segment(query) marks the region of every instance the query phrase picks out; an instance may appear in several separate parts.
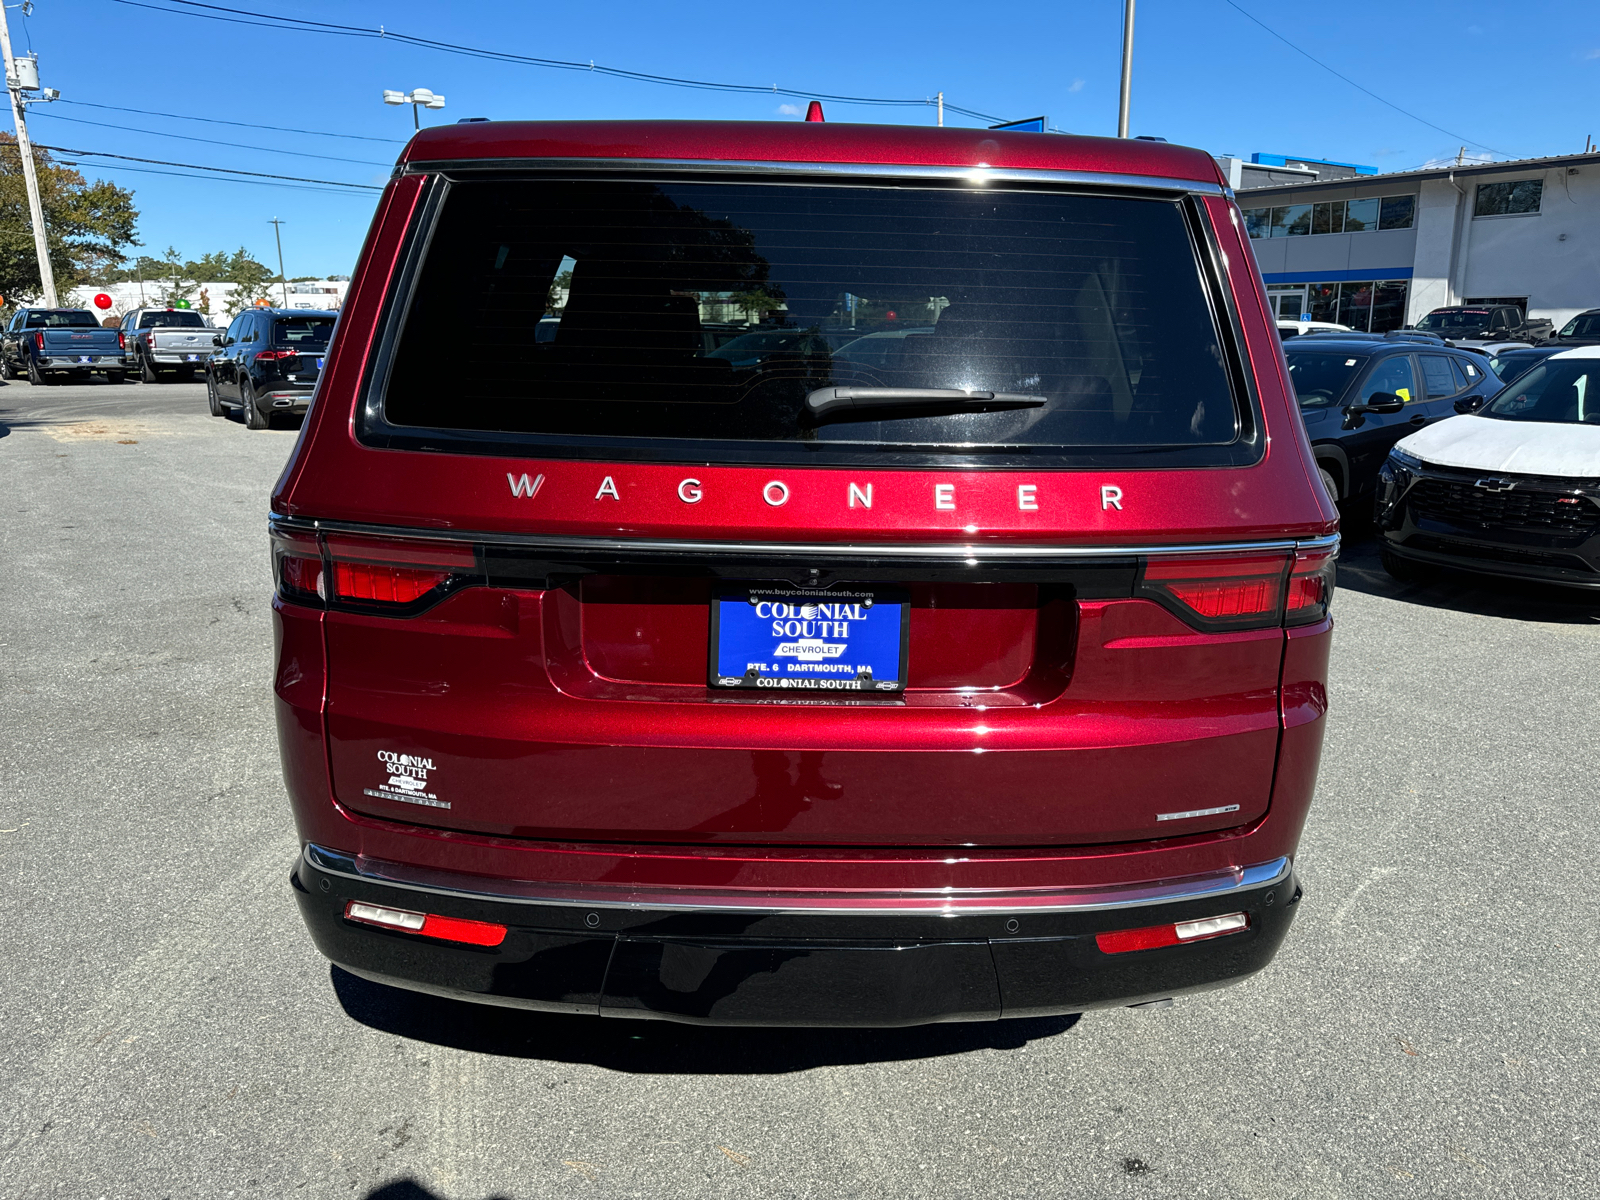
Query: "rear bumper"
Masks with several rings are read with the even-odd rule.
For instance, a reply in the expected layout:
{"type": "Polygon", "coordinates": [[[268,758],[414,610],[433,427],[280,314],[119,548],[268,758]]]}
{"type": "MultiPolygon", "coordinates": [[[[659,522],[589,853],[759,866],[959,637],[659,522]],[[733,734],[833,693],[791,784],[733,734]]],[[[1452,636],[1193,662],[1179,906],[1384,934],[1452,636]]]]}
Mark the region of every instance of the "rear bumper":
{"type": "Polygon", "coordinates": [[[178,352],[162,350],[147,352],[147,357],[153,364],[165,366],[204,366],[212,355],[213,351],[188,351],[178,352]]]}
{"type": "Polygon", "coordinates": [[[303,413],[307,411],[315,388],[315,384],[295,385],[276,384],[259,388],[256,394],[257,404],[264,411],[280,413],[303,413]]]}
{"type": "Polygon", "coordinates": [[[520,1008],[712,1024],[786,1026],[887,1026],[1070,1013],[1158,1000],[1226,985],[1267,966],[1287,932],[1301,893],[1287,858],[1244,869],[1127,887],[1049,891],[878,894],[869,907],[838,894],[555,888],[404,868],[308,845],[290,878],[305,921],[321,953],[356,975],[413,990],[520,1008]],[[474,947],[353,923],[343,916],[349,900],[506,925],[511,932],[497,948],[474,947]],[[1101,952],[1095,934],[1238,913],[1248,913],[1250,928],[1213,939],[1121,954],[1101,952]]]}

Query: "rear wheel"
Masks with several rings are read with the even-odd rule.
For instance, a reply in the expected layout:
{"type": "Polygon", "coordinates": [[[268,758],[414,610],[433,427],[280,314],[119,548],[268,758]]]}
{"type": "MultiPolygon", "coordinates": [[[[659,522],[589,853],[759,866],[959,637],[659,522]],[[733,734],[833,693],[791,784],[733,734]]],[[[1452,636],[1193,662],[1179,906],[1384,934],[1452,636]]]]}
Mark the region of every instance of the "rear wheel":
{"type": "Polygon", "coordinates": [[[1402,583],[1423,583],[1431,581],[1435,576],[1434,570],[1429,566],[1404,558],[1386,548],[1381,551],[1381,562],[1384,569],[1391,577],[1402,583]]]}
{"type": "Polygon", "coordinates": [[[270,418],[259,409],[253,387],[247,379],[242,386],[241,395],[247,429],[256,430],[263,430],[270,427],[270,418]]]}
{"type": "Polygon", "coordinates": [[[121,371],[111,371],[106,373],[106,379],[109,384],[119,385],[125,382],[125,372],[121,371]]]}
{"type": "Polygon", "coordinates": [[[36,361],[30,357],[27,362],[27,376],[30,384],[34,386],[42,386],[47,382],[45,378],[38,368],[36,361]]]}
{"type": "Polygon", "coordinates": [[[10,381],[17,378],[16,370],[10,361],[0,356],[0,380],[10,381]]]}
{"type": "Polygon", "coordinates": [[[153,384],[159,382],[159,376],[146,356],[141,355],[139,371],[141,382],[153,384]]]}
{"type": "Polygon", "coordinates": [[[206,384],[208,404],[210,415],[215,417],[224,415],[224,410],[213,379],[208,371],[206,375],[206,384]]]}

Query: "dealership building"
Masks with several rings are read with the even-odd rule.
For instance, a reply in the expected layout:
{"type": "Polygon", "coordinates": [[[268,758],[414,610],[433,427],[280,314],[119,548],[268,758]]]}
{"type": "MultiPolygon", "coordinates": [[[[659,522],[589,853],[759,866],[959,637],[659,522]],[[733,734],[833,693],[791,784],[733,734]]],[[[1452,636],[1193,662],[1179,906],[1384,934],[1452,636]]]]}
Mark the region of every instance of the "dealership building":
{"type": "Polygon", "coordinates": [[[1533,317],[1548,317],[1558,329],[1577,312],[1600,307],[1600,152],[1487,164],[1474,163],[1387,174],[1368,166],[1281,155],[1217,159],[1236,192],[1274,311],[1280,318],[1331,321],[1380,333],[1414,323],[1434,308],[1460,304],[1513,303],[1533,317]]]}

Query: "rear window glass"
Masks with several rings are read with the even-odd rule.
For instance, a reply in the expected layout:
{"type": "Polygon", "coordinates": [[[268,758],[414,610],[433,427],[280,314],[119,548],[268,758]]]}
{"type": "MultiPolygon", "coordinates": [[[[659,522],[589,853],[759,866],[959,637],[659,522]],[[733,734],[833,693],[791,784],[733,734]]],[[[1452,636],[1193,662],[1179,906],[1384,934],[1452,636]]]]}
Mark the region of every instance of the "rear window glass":
{"type": "Polygon", "coordinates": [[[100,322],[86,310],[81,311],[42,311],[29,313],[26,319],[25,328],[99,328],[100,322]]]}
{"type": "Polygon", "coordinates": [[[303,346],[325,346],[331,337],[335,322],[333,317],[296,317],[275,319],[273,323],[273,346],[292,348],[303,346]]]}
{"type": "Polygon", "coordinates": [[[170,310],[144,313],[140,316],[139,328],[144,329],[173,327],[196,328],[206,326],[200,313],[190,310],[170,310]]]}
{"type": "Polygon", "coordinates": [[[974,455],[1126,448],[1193,448],[1236,443],[1241,421],[1187,220],[1179,201],[1040,192],[740,183],[521,180],[453,182],[432,232],[388,370],[383,415],[391,426],[523,435],[519,440],[607,451],[629,443],[687,453],[693,444],[735,457],[838,450],[974,455]],[[877,391],[848,405],[819,410],[815,394],[834,388],[877,391]],[[449,349],[451,386],[436,385],[440,347],[449,349]]]}

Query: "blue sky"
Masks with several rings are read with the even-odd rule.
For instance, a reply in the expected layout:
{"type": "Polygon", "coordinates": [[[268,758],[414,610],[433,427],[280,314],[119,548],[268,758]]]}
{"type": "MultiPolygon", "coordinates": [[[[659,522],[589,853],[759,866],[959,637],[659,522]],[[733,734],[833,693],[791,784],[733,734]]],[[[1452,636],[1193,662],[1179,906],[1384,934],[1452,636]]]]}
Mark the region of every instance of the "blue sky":
{"type": "MultiPolygon", "coordinates": [[[[1291,153],[1405,169],[1458,151],[1504,158],[1578,152],[1600,124],[1600,3],[1558,0],[1530,7],[1474,0],[1273,4],[1261,0],[1139,0],[1131,129],[1223,153],[1291,153]],[[1307,60],[1243,14],[1247,13],[1389,102],[1423,119],[1405,116],[1307,60]]],[[[578,73],[487,62],[374,38],[320,36],[179,15],[175,0],[35,0],[31,17],[9,9],[15,52],[38,51],[42,82],[78,103],[34,106],[33,138],[54,146],[358,183],[380,183],[412,127],[409,109],[382,106],[381,90],[426,87],[447,97],[448,108],[423,118],[437,124],[463,117],[796,120],[805,105],[795,98],[688,90],[578,73]],[[87,107],[91,103],[396,140],[364,141],[243,129],[87,107]]],[[[1045,114],[1064,131],[1101,135],[1115,132],[1120,46],[1121,0],[977,6],[933,0],[901,5],[686,5],[613,0],[605,5],[261,1],[209,12],[253,12],[398,31],[432,39],[662,74],[855,95],[923,99],[942,89],[951,103],[1013,119],[1045,114]]],[[[348,273],[370,220],[375,192],[349,195],[151,174],[84,159],[85,171],[135,189],[146,253],[174,244],[186,257],[243,246],[275,266],[270,217],[281,217],[288,274],[348,273]]],[[[828,103],[828,119],[932,125],[932,107],[878,108],[828,103]]],[[[951,115],[948,124],[982,123],[951,115]]]]}

